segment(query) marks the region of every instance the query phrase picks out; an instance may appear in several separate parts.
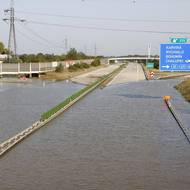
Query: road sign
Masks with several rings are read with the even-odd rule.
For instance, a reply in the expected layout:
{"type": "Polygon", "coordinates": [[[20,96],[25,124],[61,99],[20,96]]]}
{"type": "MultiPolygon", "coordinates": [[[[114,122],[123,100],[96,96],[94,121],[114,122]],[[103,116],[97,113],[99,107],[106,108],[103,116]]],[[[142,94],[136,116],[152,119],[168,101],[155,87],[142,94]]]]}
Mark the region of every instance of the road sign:
{"type": "Polygon", "coordinates": [[[171,38],[171,43],[178,44],[187,43],[188,39],[186,38],[171,38]]]}
{"type": "Polygon", "coordinates": [[[190,44],[161,44],[160,53],[160,71],[190,71],[190,44]]]}
{"type": "Polygon", "coordinates": [[[154,67],[154,63],[152,62],[148,62],[146,65],[147,68],[149,69],[153,69],[154,67]]]}

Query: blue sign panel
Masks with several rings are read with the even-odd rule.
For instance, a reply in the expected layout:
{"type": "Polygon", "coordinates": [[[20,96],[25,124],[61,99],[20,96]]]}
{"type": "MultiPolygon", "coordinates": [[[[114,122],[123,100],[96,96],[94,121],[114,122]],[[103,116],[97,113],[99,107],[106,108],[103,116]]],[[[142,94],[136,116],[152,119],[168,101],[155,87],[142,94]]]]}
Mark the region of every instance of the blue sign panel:
{"type": "Polygon", "coordinates": [[[190,71],[190,44],[161,44],[160,55],[160,71],[190,71]]]}

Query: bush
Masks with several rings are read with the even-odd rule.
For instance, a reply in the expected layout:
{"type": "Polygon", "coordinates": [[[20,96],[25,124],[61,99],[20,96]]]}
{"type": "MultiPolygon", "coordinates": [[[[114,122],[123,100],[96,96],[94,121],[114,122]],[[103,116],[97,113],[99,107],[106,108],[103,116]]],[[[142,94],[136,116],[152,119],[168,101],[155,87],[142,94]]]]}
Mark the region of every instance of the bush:
{"type": "Polygon", "coordinates": [[[62,64],[59,64],[56,68],[55,72],[63,72],[64,68],[62,64]]]}
{"type": "Polygon", "coordinates": [[[90,65],[86,63],[81,63],[82,67],[86,69],[90,67],[90,65]]]}
{"type": "Polygon", "coordinates": [[[93,62],[92,60],[91,66],[94,66],[95,67],[100,65],[100,59],[96,58],[93,62]]]}
{"type": "Polygon", "coordinates": [[[70,65],[68,69],[69,71],[73,72],[78,70],[78,68],[74,65],[70,65]]]}
{"type": "Polygon", "coordinates": [[[74,72],[72,71],[76,71],[80,69],[85,69],[90,67],[91,66],[85,63],[83,63],[79,64],[81,63],[77,63],[73,65],[70,65],[68,69],[70,70],[68,71],[74,72]]]}
{"type": "Polygon", "coordinates": [[[78,69],[83,69],[83,68],[82,64],[78,63],[77,63],[72,66],[76,67],[78,69]]]}

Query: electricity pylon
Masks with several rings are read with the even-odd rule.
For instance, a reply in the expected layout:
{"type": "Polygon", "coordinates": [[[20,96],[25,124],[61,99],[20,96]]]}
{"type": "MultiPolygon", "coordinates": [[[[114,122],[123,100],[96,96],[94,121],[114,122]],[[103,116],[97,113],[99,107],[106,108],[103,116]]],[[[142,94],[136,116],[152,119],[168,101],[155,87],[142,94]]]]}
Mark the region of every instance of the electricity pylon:
{"type": "Polygon", "coordinates": [[[17,61],[17,48],[16,37],[15,26],[15,22],[16,20],[22,22],[26,21],[24,20],[15,18],[14,1],[15,0],[11,0],[10,7],[9,9],[4,10],[4,13],[10,16],[2,20],[9,23],[9,32],[8,49],[8,62],[10,62],[10,60],[15,61],[17,61]],[[11,58],[13,59],[10,59],[11,58]]]}

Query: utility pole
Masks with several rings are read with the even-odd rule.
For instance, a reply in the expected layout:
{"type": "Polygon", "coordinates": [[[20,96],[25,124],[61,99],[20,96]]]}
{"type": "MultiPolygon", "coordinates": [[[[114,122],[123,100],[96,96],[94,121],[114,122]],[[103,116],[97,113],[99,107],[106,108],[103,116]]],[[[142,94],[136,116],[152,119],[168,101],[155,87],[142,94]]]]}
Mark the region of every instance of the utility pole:
{"type": "Polygon", "coordinates": [[[148,56],[146,60],[146,65],[147,65],[151,57],[151,44],[149,42],[148,47],[148,56]]]}
{"type": "Polygon", "coordinates": [[[152,58],[151,57],[151,44],[148,44],[148,59],[152,58]]]}
{"type": "Polygon", "coordinates": [[[95,43],[94,50],[94,55],[96,58],[97,54],[97,47],[95,43]]]}
{"type": "Polygon", "coordinates": [[[8,24],[9,22],[9,32],[8,49],[8,62],[10,62],[10,58],[12,57],[15,62],[17,59],[17,47],[16,38],[15,25],[15,21],[25,22],[25,20],[15,18],[15,17],[14,0],[11,0],[10,7],[9,9],[4,10],[4,13],[9,15],[9,17],[3,19],[3,21],[7,22],[8,24]]]}

